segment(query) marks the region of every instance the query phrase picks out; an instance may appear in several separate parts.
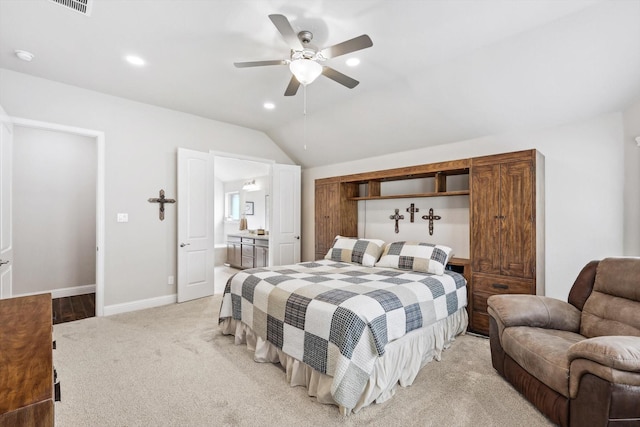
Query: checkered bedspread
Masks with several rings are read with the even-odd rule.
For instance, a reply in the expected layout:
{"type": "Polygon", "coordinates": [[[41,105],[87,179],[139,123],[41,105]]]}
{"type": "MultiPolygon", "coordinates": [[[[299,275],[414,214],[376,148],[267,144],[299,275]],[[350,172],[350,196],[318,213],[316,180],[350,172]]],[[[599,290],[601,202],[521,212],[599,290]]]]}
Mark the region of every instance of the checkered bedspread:
{"type": "Polygon", "coordinates": [[[219,315],[220,322],[229,317],[243,322],[259,336],[291,356],[305,363],[320,372],[333,377],[332,394],[335,401],[346,408],[354,408],[370,376],[377,357],[384,354],[386,344],[418,328],[430,325],[465,307],[467,303],[466,282],[462,275],[447,270],[443,276],[386,268],[364,267],[360,265],[324,260],[293,265],[245,270],[234,275],[227,283],[219,315]]]}

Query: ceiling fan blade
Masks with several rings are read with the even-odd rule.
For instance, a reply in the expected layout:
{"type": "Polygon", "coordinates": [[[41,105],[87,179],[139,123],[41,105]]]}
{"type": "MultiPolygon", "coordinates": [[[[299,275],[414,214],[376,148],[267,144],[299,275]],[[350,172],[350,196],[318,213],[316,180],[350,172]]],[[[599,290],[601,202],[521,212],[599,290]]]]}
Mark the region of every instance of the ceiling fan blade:
{"type": "Polygon", "coordinates": [[[332,58],[356,51],[364,49],[372,46],[373,45],[372,41],[369,36],[365,34],[332,46],[322,49],[321,54],[326,58],[332,58]]]}
{"type": "Polygon", "coordinates": [[[243,62],[234,62],[234,66],[238,68],[255,67],[259,66],[280,65],[284,65],[288,64],[286,60],[269,60],[265,61],[261,61],[243,62]]]}
{"type": "Polygon", "coordinates": [[[300,84],[294,75],[292,77],[285,91],[284,96],[293,96],[296,94],[300,84]]]}
{"type": "Polygon", "coordinates": [[[277,14],[273,14],[268,16],[272,22],[280,33],[286,42],[292,50],[299,50],[303,47],[296,33],[293,29],[288,19],[283,15],[277,14]]]}
{"type": "Polygon", "coordinates": [[[334,69],[324,65],[323,69],[322,74],[327,77],[351,89],[355,88],[360,82],[346,75],[341,73],[334,69]]]}

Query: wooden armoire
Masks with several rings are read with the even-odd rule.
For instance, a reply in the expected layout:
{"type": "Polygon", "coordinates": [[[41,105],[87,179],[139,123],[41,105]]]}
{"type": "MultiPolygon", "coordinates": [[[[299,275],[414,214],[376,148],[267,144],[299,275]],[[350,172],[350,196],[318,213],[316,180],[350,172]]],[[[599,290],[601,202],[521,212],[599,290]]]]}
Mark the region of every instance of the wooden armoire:
{"type": "Polygon", "coordinates": [[[471,161],[470,184],[470,251],[473,282],[470,305],[470,322],[472,330],[486,334],[489,330],[489,317],[487,313],[487,298],[494,294],[511,293],[544,294],[544,197],[543,174],[544,158],[535,150],[523,151],[475,158],[471,161]]]}
{"type": "Polygon", "coordinates": [[[502,293],[544,294],[544,157],[534,149],[516,152],[464,159],[320,179],[315,180],[315,259],[324,258],[336,235],[357,236],[358,224],[358,201],[384,199],[461,196],[469,196],[470,259],[455,258],[451,263],[461,267],[468,284],[469,330],[487,335],[489,331],[486,301],[490,295],[502,293]],[[380,183],[387,181],[405,181],[425,178],[433,179],[433,191],[417,194],[384,194],[380,183]],[[469,190],[447,190],[447,178],[458,175],[469,175],[469,190]]]}

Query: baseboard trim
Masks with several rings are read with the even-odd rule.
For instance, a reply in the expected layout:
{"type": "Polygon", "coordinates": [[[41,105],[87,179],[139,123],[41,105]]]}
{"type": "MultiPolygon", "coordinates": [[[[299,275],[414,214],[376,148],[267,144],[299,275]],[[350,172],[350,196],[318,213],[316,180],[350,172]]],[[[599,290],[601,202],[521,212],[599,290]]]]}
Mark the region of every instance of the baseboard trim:
{"type": "Polygon", "coordinates": [[[85,285],[63,288],[37,292],[17,294],[11,296],[14,297],[20,297],[36,295],[50,293],[52,298],[53,299],[95,293],[96,291],[96,287],[95,283],[90,285],[85,285]]]}
{"type": "Polygon", "coordinates": [[[134,311],[166,305],[177,303],[177,294],[173,294],[157,297],[142,300],[138,300],[125,303],[104,306],[103,316],[107,316],[134,311]]]}
{"type": "Polygon", "coordinates": [[[477,333],[476,332],[466,331],[466,335],[468,335],[476,337],[485,339],[489,339],[489,336],[477,333]]]}

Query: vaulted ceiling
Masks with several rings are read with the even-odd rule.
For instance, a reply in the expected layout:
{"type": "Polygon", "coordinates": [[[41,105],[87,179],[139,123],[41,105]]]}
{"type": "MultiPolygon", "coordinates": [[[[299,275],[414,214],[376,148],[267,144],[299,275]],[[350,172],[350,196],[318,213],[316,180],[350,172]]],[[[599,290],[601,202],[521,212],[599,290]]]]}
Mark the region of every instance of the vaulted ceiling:
{"type": "Polygon", "coordinates": [[[640,97],[640,0],[479,0],[393,0],[318,0],[312,1],[272,0],[148,1],[94,0],[88,17],[48,0],[0,0],[0,67],[125,98],[263,131],[297,163],[310,167],[432,145],[438,145],[523,128],[552,126],[622,109],[640,97]],[[289,58],[289,48],[267,15],[286,14],[295,31],[310,30],[318,47],[329,46],[366,33],[372,38],[373,47],[328,60],[324,63],[361,82],[352,90],[322,76],[306,88],[306,118],[303,114],[305,94],[302,87],[294,97],[282,96],[291,76],[287,66],[235,69],[233,62],[289,58]],[[143,67],[133,67],[122,59],[132,53],[147,61],[143,67]],[[20,61],[13,52],[20,48],[36,55],[32,62],[20,61]],[[357,67],[348,67],[344,61],[354,56],[361,60],[357,67]],[[276,107],[268,111],[262,105],[271,101],[276,107]]]}

